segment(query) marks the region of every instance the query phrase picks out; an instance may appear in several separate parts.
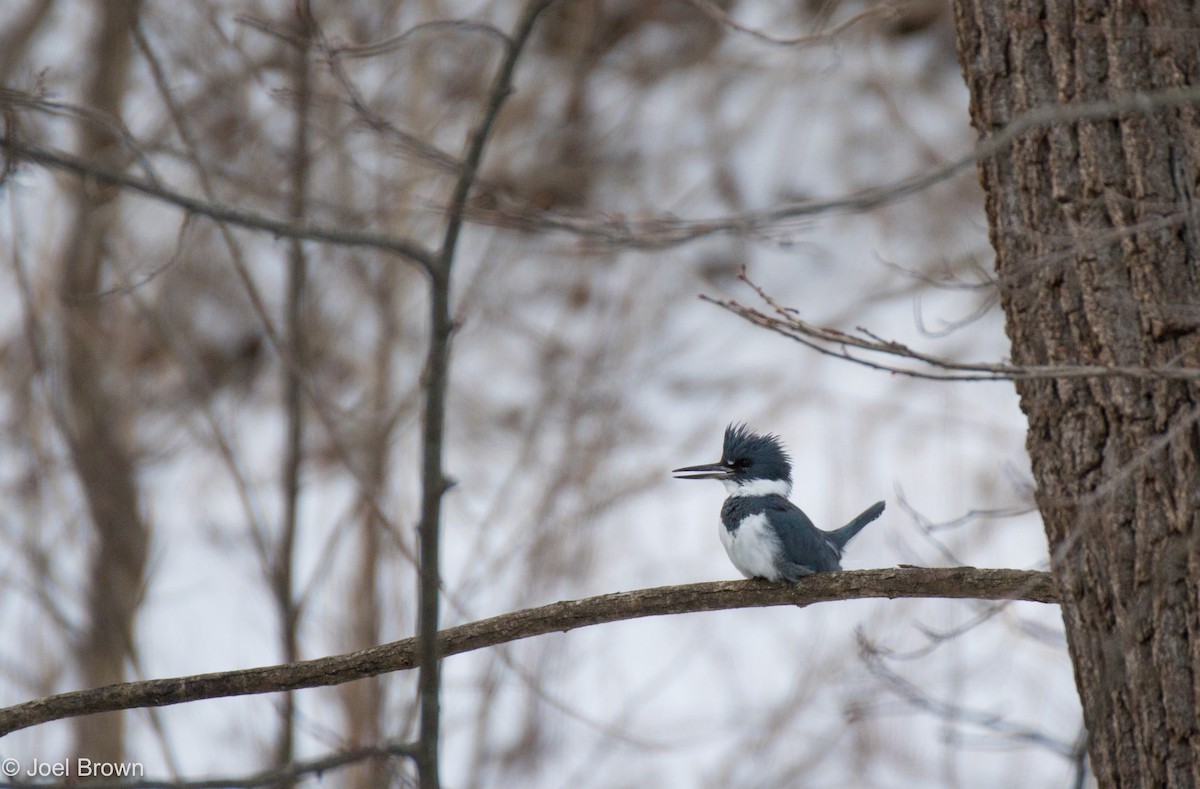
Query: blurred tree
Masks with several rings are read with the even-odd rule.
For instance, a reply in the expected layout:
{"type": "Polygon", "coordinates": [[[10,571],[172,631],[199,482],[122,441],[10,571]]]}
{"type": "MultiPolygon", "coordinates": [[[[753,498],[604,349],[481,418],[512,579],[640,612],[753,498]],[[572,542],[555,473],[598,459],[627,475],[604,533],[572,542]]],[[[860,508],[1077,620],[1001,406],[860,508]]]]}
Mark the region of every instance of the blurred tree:
{"type": "MultiPolygon", "coordinates": [[[[132,415],[121,393],[124,383],[104,361],[114,329],[114,307],[102,300],[106,258],[112,253],[111,227],[118,219],[116,204],[119,190],[84,179],[75,183],[74,216],[60,267],[61,328],[61,427],[96,532],[86,593],[88,611],[86,628],[79,642],[78,668],[89,687],[124,681],[126,663],[134,658],[134,625],[142,598],[150,532],[141,515],[136,469],[137,455],[128,438],[132,415]]],[[[120,0],[105,5],[98,17],[89,57],[93,65],[83,101],[103,117],[119,117],[126,93],[133,47],[132,36],[141,1],[120,0]]],[[[75,756],[108,763],[121,762],[124,752],[123,714],[119,712],[78,718],[75,756]]],[[[79,151],[84,158],[120,170],[129,162],[129,155],[111,125],[83,122],[79,130],[79,151]]]]}

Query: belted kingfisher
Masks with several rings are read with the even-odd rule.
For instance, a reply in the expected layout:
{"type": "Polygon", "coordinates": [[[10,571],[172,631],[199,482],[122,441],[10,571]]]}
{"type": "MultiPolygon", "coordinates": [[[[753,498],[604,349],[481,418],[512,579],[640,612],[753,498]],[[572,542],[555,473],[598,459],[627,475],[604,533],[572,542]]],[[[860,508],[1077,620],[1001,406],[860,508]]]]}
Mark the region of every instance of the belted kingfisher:
{"type": "Polygon", "coordinates": [[[747,578],[760,577],[770,581],[795,581],[811,573],[841,570],[840,560],[845,546],[864,526],[878,518],[885,508],[884,501],[877,502],[840,529],[827,532],[816,528],[808,517],[786,497],[791,493],[791,462],[778,436],[771,434],[755,434],[744,425],[729,425],[725,431],[722,458],[718,463],[681,468],[673,471],[678,479],[720,479],[729,493],[721,509],[721,540],[734,566],[747,578]]]}

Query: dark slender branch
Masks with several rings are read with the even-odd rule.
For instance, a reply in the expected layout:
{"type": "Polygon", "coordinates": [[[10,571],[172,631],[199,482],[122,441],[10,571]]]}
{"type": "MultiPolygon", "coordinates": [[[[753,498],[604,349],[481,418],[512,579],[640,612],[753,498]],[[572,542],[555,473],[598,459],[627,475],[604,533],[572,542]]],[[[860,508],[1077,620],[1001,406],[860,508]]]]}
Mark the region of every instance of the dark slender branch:
{"type": "Polygon", "coordinates": [[[527,4],[493,80],[481,119],[469,141],[468,149],[449,201],[444,239],[433,266],[429,269],[430,295],[430,335],[423,381],[424,407],[422,431],[422,503],[419,527],[418,620],[418,697],[420,713],[417,760],[420,789],[439,789],[440,659],[438,634],[440,601],[440,519],[442,498],[448,486],[443,466],[443,442],[445,429],[450,347],[453,324],[450,309],[451,272],[464,219],[464,209],[481,164],[494,124],[511,90],[513,74],[538,17],[555,0],[535,0],[527,4]]]}
{"type": "Polygon", "coordinates": [[[246,776],[189,780],[146,780],[111,782],[99,782],[71,780],[68,784],[59,783],[15,781],[11,782],[0,781],[0,789],[46,789],[53,787],[69,786],[75,789],[253,789],[259,787],[293,783],[307,776],[321,774],[369,760],[413,756],[413,745],[402,742],[394,742],[348,749],[311,760],[293,763],[246,776]]]}
{"type": "MultiPolygon", "coordinates": [[[[285,307],[285,322],[290,363],[283,366],[283,385],[286,433],[281,472],[282,521],[273,563],[271,583],[280,621],[279,637],[283,661],[289,664],[299,659],[298,633],[301,608],[294,591],[294,572],[304,451],[305,415],[302,377],[307,359],[306,314],[308,267],[302,240],[293,238],[290,243],[287,271],[287,299],[285,307]]],[[[307,211],[310,162],[309,146],[311,97],[310,55],[314,25],[308,0],[295,0],[297,37],[293,47],[295,100],[287,214],[292,223],[302,223],[307,211]]],[[[294,694],[286,693],[283,700],[276,746],[276,763],[283,766],[294,762],[296,711],[294,694]]],[[[278,782],[279,789],[288,789],[295,784],[293,778],[278,782]]]]}
{"type": "Polygon", "coordinates": [[[434,256],[432,252],[414,241],[378,233],[350,231],[273,218],[220,203],[201,200],[67,153],[48,149],[7,135],[0,138],[0,151],[13,158],[72,173],[95,181],[129,190],[219,222],[268,233],[284,238],[316,241],[348,247],[364,247],[398,255],[426,271],[433,265],[434,256]]]}
{"type": "Polygon", "coordinates": [[[418,528],[417,620],[419,673],[418,680],[419,734],[416,758],[420,789],[440,789],[438,753],[440,718],[440,655],[437,637],[440,613],[440,521],[442,497],[448,486],[443,467],[443,444],[449,371],[449,347],[453,324],[450,315],[450,259],[445,259],[430,272],[430,334],[423,379],[422,470],[421,516],[418,528]]]}
{"type": "MultiPolygon", "coordinates": [[[[927,598],[1009,600],[1057,603],[1058,591],[1049,573],[1037,571],[959,567],[955,568],[893,568],[818,574],[793,585],[751,581],[713,582],[621,592],[513,612],[443,630],[437,635],[438,653],[445,657],[536,636],[594,625],[645,617],[743,608],[808,605],[839,600],[878,598],[927,598]]],[[[417,664],[417,638],[409,638],[356,652],[290,664],[120,684],[60,694],[0,709],[0,735],[52,721],[105,711],[171,705],[199,700],[329,686],[395,671],[413,669],[417,664]]]]}
{"type": "Polygon", "coordinates": [[[439,256],[439,265],[447,269],[452,263],[458,239],[464,219],[464,208],[471,189],[474,183],[496,120],[502,107],[510,94],[514,72],[538,18],[555,0],[534,0],[528,4],[507,48],[488,94],[488,102],[480,122],[472,137],[462,168],[462,172],[456,182],[447,210],[448,217],[444,241],[439,256]]]}

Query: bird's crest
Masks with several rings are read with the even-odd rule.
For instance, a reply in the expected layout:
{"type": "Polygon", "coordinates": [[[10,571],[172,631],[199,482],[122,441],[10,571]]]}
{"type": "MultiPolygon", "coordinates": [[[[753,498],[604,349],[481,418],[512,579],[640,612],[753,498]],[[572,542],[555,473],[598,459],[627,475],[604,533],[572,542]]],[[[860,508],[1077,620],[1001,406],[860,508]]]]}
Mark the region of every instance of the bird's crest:
{"type": "Polygon", "coordinates": [[[725,432],[722,459],[726,464],[735,464],[738,460],[749,461],[749,465],[771,469],[774,473],[771,477],[791,481],[791,459],[786,451],[779,436],[775,434],[755,434],[743,422],[728,425],[725,432]]]}

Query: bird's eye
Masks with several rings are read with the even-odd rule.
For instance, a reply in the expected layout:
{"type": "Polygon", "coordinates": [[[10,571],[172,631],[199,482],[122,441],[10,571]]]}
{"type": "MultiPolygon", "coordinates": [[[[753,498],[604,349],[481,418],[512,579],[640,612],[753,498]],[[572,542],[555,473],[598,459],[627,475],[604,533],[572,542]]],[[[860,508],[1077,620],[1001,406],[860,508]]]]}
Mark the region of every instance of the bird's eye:
{"type": "Polygon", "coordinates": [[[744,458],[740,458],[735,460],[730,464],[734,469],[739,470],[744,470],[750,466],[750,461],[744,458]]]}

